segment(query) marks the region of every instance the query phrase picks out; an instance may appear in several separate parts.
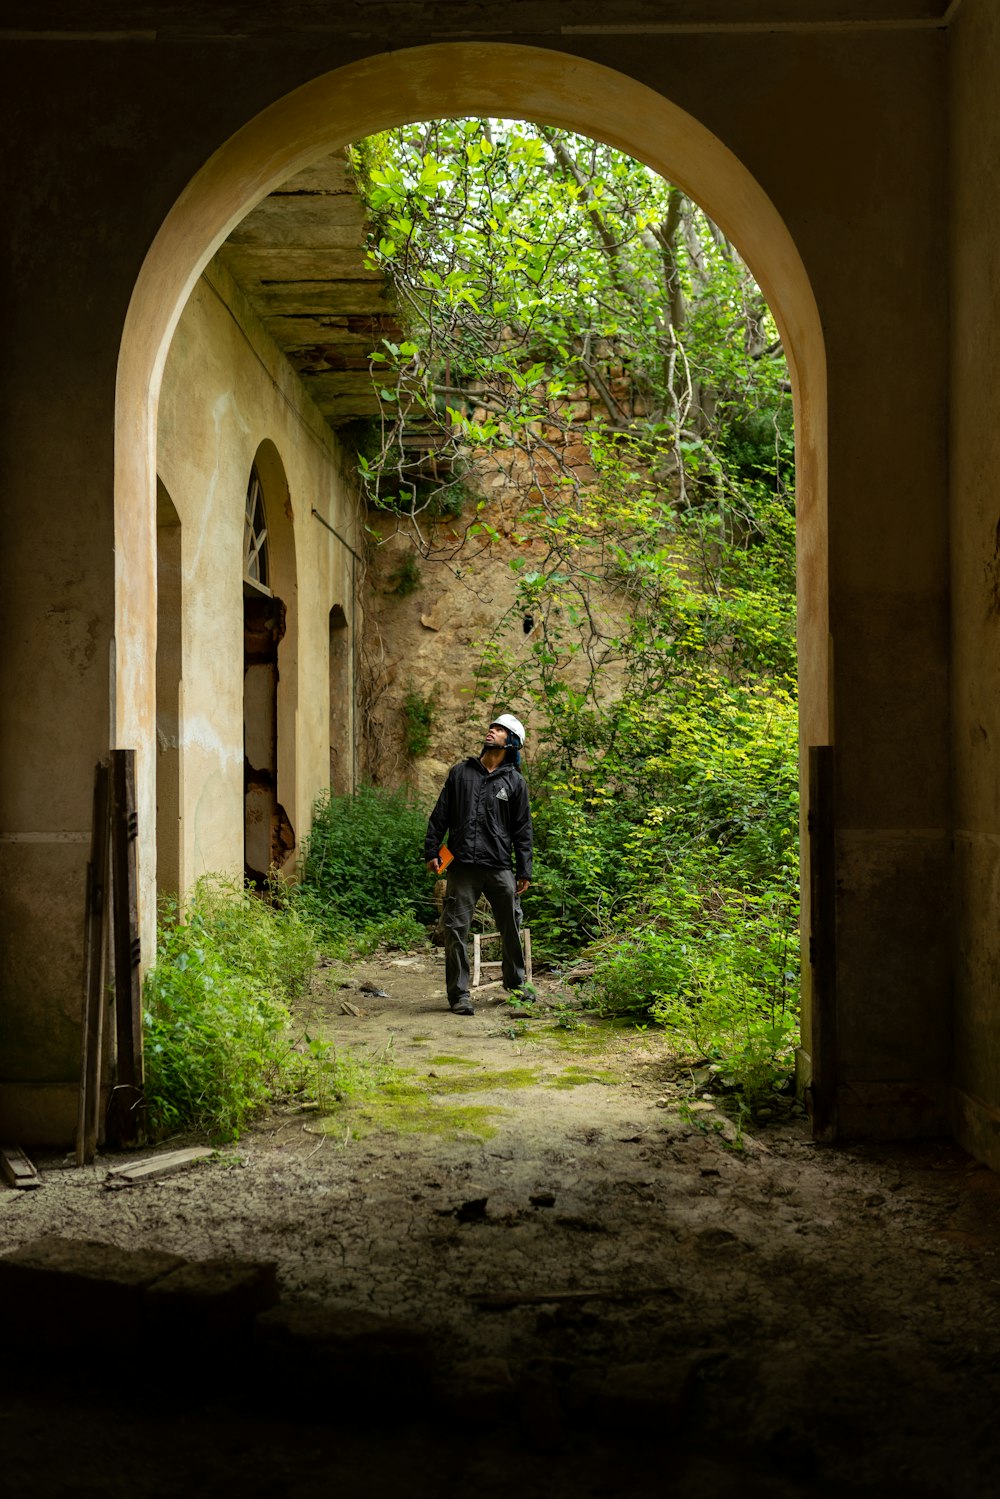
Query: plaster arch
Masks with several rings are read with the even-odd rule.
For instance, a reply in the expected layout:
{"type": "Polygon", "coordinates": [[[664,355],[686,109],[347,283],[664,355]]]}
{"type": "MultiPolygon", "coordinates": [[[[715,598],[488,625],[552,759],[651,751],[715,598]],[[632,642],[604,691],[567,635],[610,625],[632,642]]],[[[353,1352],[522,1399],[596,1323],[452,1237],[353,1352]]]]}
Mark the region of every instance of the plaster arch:
{"type": "MultiPolygon", "coordinates": [[[[819,312],[805,265],[784,221],[761,186],[730,149],[694,117],[642,83],[600,64],[552,50],[497,42],[441,42],[364,59],[309,81],[254,117],[216,151],[177,199],[147,253],[129,304],[121,344],[116,388],[115,471],[116,593],[114,743],[139,749],[140,828],[153,827],[147,768],[155,727],[155,465],[158,392],[171,337],[190,292],[212,255],[241,218],[276,185],[328,152],[367,134],[419,118],[483,114],[538,120],[601,139],[637,157],[696,199],[739,248],[769,301],[788,355],[794,395],[799,501],[798,553],[801,744],[828,744],[832,734],[828,636],[826,359],[819,312]]],[[[149,887],[144,893],[144,950],[151,950],[153,846],[140,864],[149,887]]]]}

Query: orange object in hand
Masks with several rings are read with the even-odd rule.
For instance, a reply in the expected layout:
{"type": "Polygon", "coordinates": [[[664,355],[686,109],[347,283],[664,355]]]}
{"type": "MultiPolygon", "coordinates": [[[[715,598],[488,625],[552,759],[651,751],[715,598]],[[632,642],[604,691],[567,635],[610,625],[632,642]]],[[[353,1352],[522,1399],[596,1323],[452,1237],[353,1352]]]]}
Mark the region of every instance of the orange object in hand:
{"type": "Polygon", "coordinates": [[[438,858],[439,860],[439,873],[447,869],[451,862],[453,862],[454,856],[450,850],[446,845],[442,845],[439,850],[438,858]]]}

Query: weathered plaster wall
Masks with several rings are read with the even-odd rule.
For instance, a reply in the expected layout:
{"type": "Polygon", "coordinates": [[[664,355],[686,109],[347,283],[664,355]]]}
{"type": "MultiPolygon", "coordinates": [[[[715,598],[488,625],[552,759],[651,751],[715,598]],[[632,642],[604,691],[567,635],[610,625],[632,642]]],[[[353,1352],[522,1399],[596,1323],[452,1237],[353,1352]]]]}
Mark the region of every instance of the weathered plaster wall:
{"type": "Polygon", "coordinates": [[[952,41],[952,88],[953,92],[951,229],[953,330],[952,347],[951,465],[952,625],[954,647],[953,738],[955,793],[956,929],[955,981],[955,1121],[960,1140],[1000,1170],[1000,732],[1000,237],[997,231],[997,185],[1000,180],[1000,118],[996,108],[1000,49],[1000,11],[987,0],[964,0],[952,41]]]}
{"type": "MultiPolygon", "coordinates": [[[[947,300],[941,283],[948,252],[944,216],[928,214],[927,203],[947,184],[946,51],[943,33],[793,39],[786,49],[761,36],[714,72],[709,120],[771,192],[803,255],[820,308],[828,358],[828,563],[833,726],[837,757],[837,1060],[840,1126],[845,1133],[938,1131],[946,1122],[950,991],[950,844],[947,519],[947,300]],[[745,80],[761,80],[748,111],[745,80]]],[[[808,693],[818,639],[810,634],[809,601],[817,582],[815,560],[800,553],[800,637],[808,686],[804,715],[815,724],[820,716],[808,693]]],[[[678,101],[692,106],[700,67],[694,65],[678,101]]],[[[695,55],[701,67],[716,48],[703,39],[695,55]]],[[[799,469],[799,496],[808,497],[808,474],[799,469]]]]}
{"type": "MultiPolygon", "coordinates": [[[[946,194],[945,34],[896,30],[656,35],[566,33],[567,7],[533,7],[530,34],[511,35],[508,9],[492,0],[462,18],[464,27],[603,63],[680,105],[734,151],[752,176],[728,175],[691,130],[612,86],[604,91],[570,59],[545,71],[493,44],[448,43],[451,7],[429,3],[397,14],[392,37],[333,31],[232,37],[10,43],[4,110],[12,273],[0,397],[7,424],[0,483],[8,509],[5,553],[0,906],[4,1000],[0,1125],[25,1137],[68,1138],[73,1112],[83,879],[92,767],[116,731],[149,755],[153,742],[153,660],[144,641],[155,570],[152,472],[144,435],[157,369],[156,295],[174,306],[170,265],[194,265],[265,189],[270,158],[306,162],[324,117],[328,135],[387,124],[404,112],[470,108],[489,94],[510,109],[600,132],[663,170],[684,157],[678,178],[727,229],[742,226],[749,260],[773,304],[796,316],[796,259],[754,195],[767,194],[791,235],[818,303],[823,333],[787,339],[801,378],[798,429],[811,435],[800,473],[805,507],[819,507],[800,556],[807,743],[831,738],[826,612],[829,587],[842,891],[839,936],[841,1118],[847,1128],[885,1132],[934,1127],[949,1073],[950,851],[946,484],[947,320],[943,215],[928,211],[946,194]],[[268,122],[268,136],[190,183],[222,143],[293,88],[370,55],[384,71],[338,76],[309,117],[287,100],[268,122]],[[142,309],[152,344],[131,324],[116,417],[115,376],[127,308],[146,252],[182,192],[178,238],[165,242],[142,309]],[[125,696],[107,676],[115,624],[114,544],[118,548],[118,660],[125,696]],[[826,549],[824,440],[829,415],[829,555],[826,549]],[[113,442],[117,441],[118,540],[112,518],[113,442]],[[443,43],[407,58],[430,35],[443,43]]],[[[981,312],[987,341],[997,316],[989,302],[981,312]]]]}
{"type": "Polygon", "coordinates": [[[312,514],[313,507],[347,539],[358,537],[358,517],[340,446],[227,272],[215,261],[194,290],[174,336],[166,366],[160,402],[158,469],[180,519],[182,564],[181,869],[182,889],[207,870],[243,874],[243,549],[245,497],[251,466],[257,458],[268,519],[273,591],[287,606],[286,634],[279,647],[278,730],[278,796],[300,840],[308,830],[312,803],[329,781],[329,614],[335,604],[351,616],[351,553],[312,514]]]}

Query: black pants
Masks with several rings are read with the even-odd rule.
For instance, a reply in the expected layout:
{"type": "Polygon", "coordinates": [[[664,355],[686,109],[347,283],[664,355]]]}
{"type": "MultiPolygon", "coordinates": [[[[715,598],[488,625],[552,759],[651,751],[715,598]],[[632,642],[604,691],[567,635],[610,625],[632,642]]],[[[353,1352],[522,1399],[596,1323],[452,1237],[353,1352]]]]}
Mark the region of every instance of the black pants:
{"type": "Polygon", "coordinates": [[[514,874],[511,869],[460,863],[456,860],[448,870],[444,915],[447,995],[450,1007],[469,998],[469,971],[467,946],[473,914],[479,897],[485,893],[491,905],[502,943],[502,973],[504,986],[513,990],[524,984],[525,968],[519,930],[521,915],[514,874]]]}

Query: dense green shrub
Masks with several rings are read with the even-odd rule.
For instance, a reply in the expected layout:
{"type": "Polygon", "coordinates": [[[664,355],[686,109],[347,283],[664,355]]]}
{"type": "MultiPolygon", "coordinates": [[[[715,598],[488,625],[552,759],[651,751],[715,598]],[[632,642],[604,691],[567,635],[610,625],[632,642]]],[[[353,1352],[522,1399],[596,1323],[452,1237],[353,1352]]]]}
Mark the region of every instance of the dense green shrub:
{"type": "Polygon", "coordinates": [[[392,792],[366,785],[353,795],[322,797],[316,805],[311,833],[304,842],[299,901],[333,942],[384,917],[407,911],[419,920],[431,920],[431,882],[425,868],[423,849],[428,817],[405,791],[392,792]]]}
{"type": "Polygon", "coordinates": [[[755,895],[724,885],[725,861],[699,855],[678,866],[664,883],[649,892],[641,917],[629,932],[616,931],[594,944],[595,970],[592,999],[599,1012],[643,1021],[654,1020],[675,1032],[685,1053],[714,1062],[723,1081],[738,1091],[752,1110],[791,1068],[798,1021],[797,891],[792,877],[755,895]]]}
{"type": "Polygon", "coordinates": [[[596,745],[594,724],[581,734],[568,721],[556,726],[575,757],[552,753],[537,758],[530,771],[537,852],[535,880],[527,900],[534,937],[548,956],[569,952],[605,934],[618,923],[631,928],[631,912],[643,910],[652,890],[670,889],[674,906],[681,907],[700,887],[720,880],[752,894],[776,884],[791,888],[796,877],[798,800],[795,703],[784,687],[734,683],[720,673],[691,672],[663,685],[658,696],[612,704],[599,719],[596,745]]]}
{"type": "Polygon", "coordinates": [[[771,488],[784,477],[790,483],[794,476],[794,438],[789,402],[773,400],[759,408],[735,406],[722,426],[720,448],[730,470],[735,478],[743,484],[766,482],[771,488]]]}
{"type": "MultiPolygon", "coordinates": [[[[797,1026],[798,786],[792,518],[783,503],[759,501],[760,524],[753,542],[728,540],[724,526],[683,518],[669,523],[670,545],[633,545],[617,574],[634,601],[626,631],[615,643],[625,675],[625,690],[610,704],[567,687],[563,667],[572,633],[550,626],[543,646],[518,674],[528,717],[544,747],[530,767],[537,849],[535,879],[524,906],[539,956],[565,957],[586,947],[597,962],[593,998],[602,1013],[673,1029],[684,1051],[707,1055],[752,1109],[788,1067],[797,1026]],[[704,556],[692,547],[692,536],[700,537],[704,556]]],[[[538,584],[529,578],[533,606],[539,611],[538,584]]]]}
{"type": "Polygon", "coordinates": [[[349,939],[348,950],[352,956],[366,957],[380,948],[405,952],[427,945],[427,928],[406,909],[368,922],[349,939]]]}
{"type": "Polygon", "coordinates": [[[276,1097],[302,1085],[303,1061],[291,1045],[289,1002],[304,987],[315,958],[315,933],[294,904],[270,903],[233,882],[202,879],[180,916],[176,904],[165,904],[159,926],[156,963],[147,976],[144,991],[144,1043],[148,1126],[154,1135],[185,1127],[202,1129],[219,1139],[236,1139],[246,1123],[276,1097]]]}

